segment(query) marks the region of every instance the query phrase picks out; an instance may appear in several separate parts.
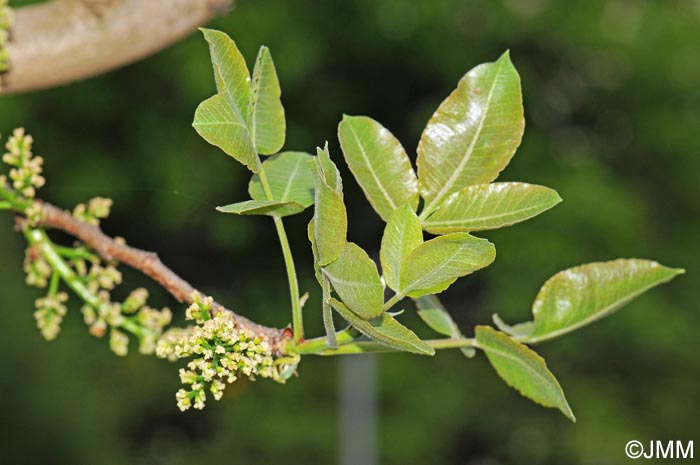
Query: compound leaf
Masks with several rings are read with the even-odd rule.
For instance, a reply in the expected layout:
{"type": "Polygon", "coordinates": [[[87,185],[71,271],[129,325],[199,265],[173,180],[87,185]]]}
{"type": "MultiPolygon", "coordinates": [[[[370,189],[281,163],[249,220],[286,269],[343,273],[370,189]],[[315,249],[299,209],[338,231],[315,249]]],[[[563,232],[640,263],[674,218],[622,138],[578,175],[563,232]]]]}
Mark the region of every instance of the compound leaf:
{"type": "Polygon", "coordinates": [[[555,377],[548,369],[544,359],[525,345],[513,340],[505,334],[487,326],[477,326],[475,330],[477,344],[486,354],[488,359],[500,377],[510,386],[517,390],[524,396],[543,406],[559,409],[566,417],[575,423],[575,418],[562,389],[555,377]]]}
{"type": "Polygon", "coordinates": [[[384,221],[388,221],[394,210],[408,203],[414,212],[419,200],[417,179],[406,152],[398,140],[385,128],[373,119],[362,116],[349,116],[345,115],[338,128],[338,135],[347,164],[373,207],[384,221]]]}

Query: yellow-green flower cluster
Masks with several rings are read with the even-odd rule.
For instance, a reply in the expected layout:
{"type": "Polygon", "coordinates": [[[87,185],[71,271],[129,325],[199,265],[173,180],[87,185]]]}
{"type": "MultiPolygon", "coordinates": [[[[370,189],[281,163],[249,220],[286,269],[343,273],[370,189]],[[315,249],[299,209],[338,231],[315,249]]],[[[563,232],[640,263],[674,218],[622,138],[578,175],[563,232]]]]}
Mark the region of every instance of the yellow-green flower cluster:
{"type": "Polygon", "coordinates": [[[61,323],[67,311],[65,304],[68,299],[68,295],[64,292],[58,292],[58,293],[37,299],[35,302],[37,309],[33,314],[37,322],[37,326],[45,339],[49,341],[55,339],[59,332],[61,323]]]}
{"type": "Polygon", "coordinates": [[[108,198],[97,197],[92,199],[86,204],[81,203],[74,208],[73,215],[76,218],[88,224],[95,226],[99,226],[101,219],[107,218],[110,214],[113,201],[108,198]]]}
{"type": "Polygon", "coordinates": [[[6,0],[0,0],[0,72],[3,72],[7,70],[9,65],[9,56],[7,48],[7,44],[9,40],[9,33],[12,22],[12,10],[8,5],[6,0]]]}
{"type": "Polygon", "coordinates": [[[228,312],[219,312],[212,314],[212,298],[201,298],[196,292],[193,296],[194,303],[187,309],[186,315],[188,319],[196,321],[197,325],[186,329],[177,328],[167,331],[159,341],[156,350],[156,356],[173,360],[188,357],[195,357],[180,372],[181,382],[189,387],[178,390],[176,397],[178,406],[183,412],[191,407],[199,410],[204,407],[208,392],[218,401],[222,396],[227,383],[233,383],[240,375],[253,379],[257,376],[275,378],[276,370],[270,344],[264,339],[238,327],[232,314],[228,312]]]}
{"type": "Polygon", "coordinates": [[[43,257],[39,251],[32,247],[30,247],[25,251],[24,269],[26,276],[25,280],[28,285],[40,288],[46,288],[53,271],[50,265],[43,257]]]}
{"type": "MultiPolygon", "coordinates": [[[[9,177],[12,182],[12,187],[16,190],[24,197],[28,199],[34,198],[37,188],[42,187],[45,183],[45,179],[41,175],[43,168],[43,158],[38,156],[33,156],[32,149],[33,139],[31,135],[26,135],[23,128],[14,129],[13,135],[8,140],[6,144],[7,151],[2,158],[3,162],[11,166],[12,168],[9,173],[9,177]]],[[[6,179],[1,179],[0,185],[6,184],[6,179]]]]}
{"type": "MultiPolygon", "coordinates": [[[[168,307],[158,310],[146,305],[148,294],[147,289],[139,288],[133,291],[122,304],[112,302],[108,291],[103,287],[113,287],[114,282],[103,275],[104,280],[101,284],[102,290],[96,293],[102,303],[96,307],[86,303],[82,308],[85,323],[90,326],[90,333],[98,337],[104,336],[109,329],[110,335],[110,347],[115,354],[122,356],[127,355],[129,340],[127,334],[119,330],[119,328],[128,328],[135,333],[139,340],[139,352],[143,354],[151,354],[155,352],[157,340],[162,333],[165,326],[169,325],[172,319],[172,312],[168,307]]],[[[89,286],[98,280],[90,282],[89,286]]]]}

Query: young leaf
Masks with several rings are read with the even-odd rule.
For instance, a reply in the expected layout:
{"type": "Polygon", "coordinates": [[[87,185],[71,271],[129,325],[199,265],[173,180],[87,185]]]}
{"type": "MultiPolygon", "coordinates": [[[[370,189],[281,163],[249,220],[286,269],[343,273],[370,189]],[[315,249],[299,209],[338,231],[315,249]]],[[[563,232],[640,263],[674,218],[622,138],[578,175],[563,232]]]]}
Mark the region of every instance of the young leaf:
{"type": "Polygon", "coordinates": [[[319,285],[323,286],[323,278],[321,274],[321,269],[319,263],[318,251],[315,239],[315,233],[314,218],[308,223],[307,230],[307,235],[309,240],[311,244],[314,261],[314,268],[315,276],[319,284],[319,285]]]}
{"type": "MultiPolygon", "coordinates": [[[[307,207],[314,203],[314,188],[315,178],[312,166],[308,163],[315,157],[303,152],[282,152],[265,160],[262,164],[272,195],[272,200],[283,202],[293,201],[307,207]]],[[[268,200],[258,173],[251,178],[248,190],[253,200],[268,200]]]]}
{"type": "Polygon", "coordinates": [[[339,297],[355,314],[366,320],[376,317],[382,312],[384,289],[375,264],[362,248],[351,242],[347,242],[338,258],[326,266],[322,268],[323,275],[328,278],[339,297]]]}
{"type": "Polygon", "coordinates": [[[338,128],[338,135],[347,164],[373,207],[384,221],[388,221],[394,210],[408,203],[414,212],[418,205],[418,184],[416,176],[406,152],[398,140],[385,128],[373,119],[366,117],[355,117],[345,115],[338,128]]]}
{"type": "Polygon", "coordinates": [[[428,123],[423,133],[417,150],[418,154],[417,161],[420,190],[427,203],[425,210],[429,213],[451,194],[469,185],[487,183],[495,179],[510,160],[520,142],[524,129],[524,121],[520,79],[506,51],[496,62],[479,65],[467,73],[460,81],[456,90],[443,101],[428,123]]]}
{"type": "Polygon", "coordinates": [[[226,34],[220,31],[202,28],[200,29],[209,45],[218,93],[228,93],[232,96],[232,100],[240,115],[246,116],[250,97],[250,75],[244,59],[233,40],[226,34]]]}
{"type": "Polygon", "coordinates": [[[314,223],[314,233],[318,254],[318,264],[324,266],[336,260],[342,251],[346,242],[347,226],[347,215],[342,195],[337,192],[326,184],[318,163],[315,163],[317,169],[316,178],[314,223]]]}
{"type": "Polygon", "coordinates": [[[383,313],[376,318],[370,320],[366,320],[359,317],[342,303],[336,300],[331,298],[331,304],[336,311],[354,327],[363,334],[379,343],[394,349],[398,350],[427,355],[434,355],[435,350],[427,344],[419,339],[412,331],[401,324],[387,313],[383,313]]]}
{"type": "Polygon", "coordinates": [[[488,326],[477,326],[475,330],[478,347],[486,353],[488,359],[499,375],[507,384],[517,390],[524,396],[543,406],[559,409],[566,417],[575,423],[575,417],[565,397],[563,390],[554,376],[548,369],[543,358],[526,346],[512,339],[506,335],[488,326]]]}
{"type": "Polygon", "coordinates": [[[519,183],[492,183],[468,186],[452,194],[423,223],[423,228],[433,234],[442,234],[454,232],[465,232],[501,228],[533,217],[553,207],[562,201],[556,191],[542,186],[519,183]]]}
{"type": "Polygon", "coordinates": [[[534,325],[532,332],[521,340],[527,343],[536,343],[562,335],[609,315],[642,293],[683,273],[684,270],[665,267],[654,261],[635,259],[620,259],[612,261],[588,264],[568,269],[555,275],[546,282],[539,292],[533,305],[534,325]]]}
{"type": "Polygon", "coordinates": [[[217,210],[223,213],[231,213],[241,215],[265,215],[277,217],[281,217],[293,215],[302,212],[306,207],[296,202],[286,202],[263,200],[250,200],[227,205],[228,206],[217,207],[217,210]]]}
{"type": "Polygon", "coordinates": [[[251,136],[255,143],[258,153],[268,155],[278,152],[284,144],[286,128],[284,109],[280,100],[281,90],[275,67],[268,48],[263,46],[259,50],[254,69],[250,95],[250,104],[248,108],[247,121],[251,136]]]}
{"type": "MultiPolygon", "coordinates": [[[[427,295],[414,300],[416,304],[419,317],[431,328],[438,333],[449,337],[460,338],[464,337],[459,328],[442,304],[437,296],[433,295],[427,295]]],[[[476,352],[473,347],[464,347],[459,350],[468,358],[472,358],[476,352]]]]}
{"type": "Polygon", "coordinates": [[[453,233],[432,239],[418,246],[405,260],[398,293],[412,297],[438,293],[445,289],[458,278],[467,275],[492,263],[495,258],[495,248],[489,241],[474,237],[466,233],[453,233]]]}
{"type": "Polygon", "coordinates": [[[395,210],[387,223],[381,243],[380,258],[384,280],[391,289],[398,292],[400,288],[400,280],[404,263],[408,255],[424,241],[420,221],[410,205],[405,205],[395,210]]]}
{"type": "Polygon", "coordinates": [[[321,169],[325,183],[332,189],[342,196],[342,179],[335,163],[331,160],[328,148],[328,144],[326,141],[324,148],[317,147],[317,159],[321,169]]]}
{"type": "Polygon", "coordinates": [[[198,134],[211,144],[220,148],[226,153],[245,165],[253,172],[257,172],[257,155],[247,127],[239,112],[233,103],[231,95],[227,93],[220,93],[200,103],[196,110],[193,125],[198,134]]]}

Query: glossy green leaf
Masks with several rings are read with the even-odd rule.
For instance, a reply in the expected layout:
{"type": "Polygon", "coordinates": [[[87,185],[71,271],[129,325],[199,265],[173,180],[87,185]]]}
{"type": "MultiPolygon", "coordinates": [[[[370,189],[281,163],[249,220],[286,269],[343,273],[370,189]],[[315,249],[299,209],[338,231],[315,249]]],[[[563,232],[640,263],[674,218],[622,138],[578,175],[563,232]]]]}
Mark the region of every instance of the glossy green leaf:
{"type": "Polygon", "coordinates": [[[304,205],[294,202],[287,202],[260,200],[250,200],[227,205],[228,206],[217,207],[217,210],[223,213],[229,213],[241,215],[264,215],[277,217],[281,217],[293,215],[299,213],[305,209],[304,205]]]}
{"type": "Polygon", "coordinates": [[[319,167],[319,163],[315,163],[317,170],[316,175],[314,229],[314,233],[318,254],[318,262],[321,266],[325,266],[337,259],[345,246],[347,231],[347,215],[342,195],[327,185],[323,174],[319,167]]]}
{"type": "Polygon", "coordinates": [[[317,159],[326,184],[332,189],[342,196],[342,179],[336,165],[335,164],[330,157],[328,146],[327,142],[322,150],[319,146],[317,149],[317,159]]]}
{"type": "Polygon", "coordinates": [[[532,343],[544,341],[567,333],[609,315],[642,293],[683,273],[684,270],[665,267],[654,261],[635,259],[619,259],[612,261],[586,264],[563,271],[555,275],[546,282],[539,292],[533,305],[534,325],[531,333],[523,337],[523,342],[532,343]]]}
{"type": "MultiPolygon", "coordinates": [[[[442,304],[437,296],[433,295],[427,295],[414,300],[416,304],[418,314],[423,321],[431,328],[438,333],[449,337],[458,338],[465,338],[457,325],[442,304]]],[[[468,358],[472,358],[476,352],[473,347],[464,347],[459,350],[468,358]]]]}
{"type": "Polygon", "coordinates": [[[423,235],[420,221],[410,205],[405,205],[395,210],[391,216],[385,228],[381,244],[380,255],[383,277],[388,287],[397,292],[400,288],[400,278],[405,260],[412,251],[423,242],[423,235]]]}
{"type": "Polygon", "coordinates": [[[344,304],[334,299],[331,299],[331,304],[336,311],[354,327],[364,335],[388,347],[398,350],[427,355],[434,355],[435,350],[425,342],[420,340],[412,331],[401,324],[388,313],[383,313],[376,318],[366,320],[359,317],[344,304]]]}
{"type": "Polygon", "coordinates": [[[246,116],[250,98],[250,75],[244,58],[238,49],[234,41],[226,34],[220,31],[202,28],[200,29],[209,45],[218,93],[229,93],[233,98],[234,105],[242,117],[246,116]]]}
{"type": "Polygon", "coordinates": [[[438,293],[446,288],[459,277],[465,276],[492,263],[495,258],[495,248],[489,241],[474,237],[466,233],[453,233],[432,239],[418,246],[406,259],[398,293],[412,297],[438,293]]]}
{"type": "Polygon", "coordinates": [[[232,102],[232,97],[226,93],[220,93],[200,103],[196,110],[193,125],[198,134],[208,142],[220,148],[226,153],[245,165],[253,172],[257,172],[257,155],[245,122],[232,102]]]}
{"type": "Polygon", "coordinates": [[[427,203],[426,211],[430,212],[451,194],[469,185],[487,183],[494,180],[511,159],[521,140],[524,129],[524,119],[519,76],[506,52],[496,62],[479,65],[467,73],[460,81],[456,90],[443,101],[426,126],[419,143],[417,161],[420,190],[427,203]]]}
{"type": "Polygon", "coordinates": [[[278,152],[284,146],[286,126],[284,109],[281,102],[281,90],[274,64],[268,48],[263,46],[259,50],[254,69],[250,97],[250,104],[248,108],[247,121],[251,136],[255,143],[258,153],[268,155],[278,152]]]}
{"type": "Polygon", "coordinates": [[[382,312],[384,289],[379,276],[376,265],[363,249],[351,242],[347,242],[338,258],[326,266],[322,268],[322,272],[332,284],[333,288],[344,304],[360,317],[366,320],[376,317],[382,312]]]}
{"type": "Polygon", "coordinates": [[[417,179],[406,152],[398,140],[385,128],[373,119],[361,116],[357,117],[345,115],[338,128],[338,135],[347,164],[373,207],[384,221],[388,221],[394,210],[407,204],[415,211],[419,200],[417,179]]]}
{"type": "Polygon", "coordinates": [[[423,228],[427,231],[434,234],[443,234],[453,232],[464,232],[494,229],[508,226],[533,217],[553,207],[562,201],[556,191],[542,186],[520,183],[493,183],[489,184],[479,184],[463,188],[445,199],[434,213],[423,222],[423,228]]]}
{"type": "Polygon", "coordinates": [[[512,339],[505,334],[487,326],[477,326],[475,330],[477,344],[486,354],[488,359],[499,375],[507,384],[517,390],[524,396],[543,406],[558,409],[568,418],[575,422],[575,418],[562,389],[555,377],[548,369],[544,359],[528,347],[512,339]]]}
{"type": "MultiPolygon", "coordinates": [[[[315,176],[310,162],[315,157],[303,152],[282,152],[265,160],[262,164],[272,195],[272,200],[283,202],[293,201],[307,207],[314,203],[314,194],[315,176]]],[[[259,174],[255,174],[251,179],[248,190],[252,198],[256,200],[268,200],[267,196],[261,183],[259,174]]]]}

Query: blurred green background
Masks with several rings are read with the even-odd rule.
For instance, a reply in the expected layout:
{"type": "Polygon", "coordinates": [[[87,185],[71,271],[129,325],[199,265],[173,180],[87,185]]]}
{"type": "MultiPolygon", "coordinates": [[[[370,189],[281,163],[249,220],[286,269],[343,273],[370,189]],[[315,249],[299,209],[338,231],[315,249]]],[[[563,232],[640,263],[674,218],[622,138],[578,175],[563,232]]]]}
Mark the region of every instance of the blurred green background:
{"type": "MultiPolygon", "coordinates": [[[[270,46],[281,80],[289,127],[286,148],[310,151],[328,139],[335,160],[342,160],[335,133],[342,114],[366,114],[382,122],[404,143],[412,157],[425,121],[467,70],[508,50],[522,77],[527,124],[523,145],[500,179],[544,184],[558,190],[565,202],[531,222],[484,235],[496,243],[499,257],[491,267],[454,285],[443,298],[467,335],[495,311],[511,322],[527,320],[538,287],[555,272],[580,263],[623,257],[653,258],[667,265],[687,268],[687,274],[641,298],[617,315],[538,349],[560,381],[579,420],[573,425],[555,411],[538,407],[504,385],[482,356],[468,361],[457,352],[444,352],[431,359],[407,355],[378,356],[378,456],[381,464],[615,464],[625,462],[624,444],[631,439],[700,440],[700,313],[698,309],[700,242],[700,90],[700,5],[697,1],[589,0],[412,1],[406,0],[240,0],[234,11],[211,24],[231,34],[251,64],[261,43],[270,46]]],[[[98,194],[115,199],[114,215],[103,225],[108,234],[126,236],[131,244],[156,251],[180,274],[224,303],[262,323],[284,327],[290,319],[286,281],[272,223],[264,218],[219,215],[213,206],[246,199],[247,170],[199,138],[190,125],[196,104],[215,92],[206,43],[196,35],[155,56],[115,72],[66,87],[0,99],[0,131],[5,135],[20,124],[35,136],[35,152],[45,157],[48,183],[41,197],[67,208],[98,194]]],[[[134,353],[122,360],[110,354],[107,343],[88,336],[75,300],[58,339],[46,344],[34,327],[33,300],[41,294],[23,285],[23,239],[13,231],[13,217],[0,216],[0,462],[10,464],[144,464],[237,463],[334,464],[339,456],[338,359],[304,358],[297,378],[283,386],[267,381],[235,383],[220,403],[210,402],[204,412],[178,412],[173,395],[179,384],[175,365],[134,353]]],[[[376,254],[383,225],[345,169],[351,238],[376,254]]],[[[320,312],[305,229],[310,213],[287,221],[304,288],[313,294],[306,313],[309,333],[322,334],[320,312]]],[[[130,288],[149,282],[124,269],[130,288]]],[[[175,305],[166,295],[154,289],[156,303],[175,305]]],[[[417,328],[420,324],[411,311],[405,320],[417,328]]]]}

